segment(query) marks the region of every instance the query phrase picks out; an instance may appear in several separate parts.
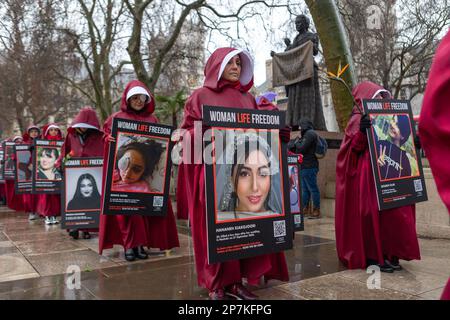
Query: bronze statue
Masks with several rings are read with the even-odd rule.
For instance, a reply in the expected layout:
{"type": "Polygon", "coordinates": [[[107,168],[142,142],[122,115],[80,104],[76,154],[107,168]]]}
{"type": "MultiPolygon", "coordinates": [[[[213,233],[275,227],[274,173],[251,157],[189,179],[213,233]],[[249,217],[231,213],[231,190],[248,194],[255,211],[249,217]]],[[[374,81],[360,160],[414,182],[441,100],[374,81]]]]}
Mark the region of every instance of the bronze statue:
{"type": "MultiPolygon", "coordinates": [[[[322,130],[326,131],[326,126],[322,106],[318,75],[318,66],[314,61],[314,68],[313,77],[290,85],[286,86],[286,94],[288,98],[288,108],[286,116],[286,122],[294,128],[298,128],[299,122],[302,118],[307,118],[312,120],[315,130],[322,130]]],[[[284,39],[286,46],[286,51],[299,47],[309,41],[313,42],[313,54],[315,57],[318,53],[319,40],[317,34],[309,32],[310,20],[304,15],[300,15],[295,18],[295,23],[298,33],[292,44],[289,38],[284,39]]],[[[272,50],[271,55],[275,54],[272,50]]]]}

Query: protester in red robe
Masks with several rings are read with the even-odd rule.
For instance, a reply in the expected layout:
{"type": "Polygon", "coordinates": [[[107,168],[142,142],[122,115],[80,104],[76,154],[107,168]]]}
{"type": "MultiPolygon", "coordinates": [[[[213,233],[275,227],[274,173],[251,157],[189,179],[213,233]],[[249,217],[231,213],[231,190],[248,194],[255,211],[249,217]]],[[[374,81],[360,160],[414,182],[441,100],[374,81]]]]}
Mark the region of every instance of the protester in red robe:
{"type": "MultiPolygon", "coordinates": [[[[227,299],[227,294],[244,299],[254,299],[258,298],[242,285],[242,279],[246,277],[249,284],[257,285],[263,276],[265,280],[274,279],[288,281],[288,273],[284,253],[272,254],[208,265],[207,254],[206,209],[204,164],[192,164],[192,158],[191,163],[182,163],[185,184],[179,185],[180,189],[177,192],[177,200],[188,208],[193,240],[198,283],[202,287],[208,288],[210,299],[227,299]],[[189,193],[189,198],[178,196],[189,193]]],[[[203,87],[196,90],[189,98],[185,106],[185,113],[182,128],[187,130],[192,143],[197,140],[194,134],[194,121],[202,121],[202,106],[207,105],[253,109],[257,109],[255,98],[248,92],[253,84],[253,61],[247,52],[230,48],[220,48],[215,51],[208,60],[205,69],[205,81],[203,87]]],[[[183,141],[187,136],[183,134],[183,141]]]]}
{"type": "MultiPolygon", "coordinates": [[[[39,198],[37,208],[37,210],[40,215],[45,217],[45,225],[51,225],[59,223],[56,217],[61,215],[60,194],[41,194],[37,197],[39,198]]],[[[43,134],[42,138],[48,140],[54,140],[56,141],[64,139],[63,135],[59,126],[55,124],[48,124],[42,128],[43,134]]],[[[55,164],[60,155],[55,152],[50,155],[53,159],[54,157],[55,164]]],[[[54,174],[55,177],[62,176],[56,168],[53,170],[57,173],[54,174]]]]}
{"type": "MultiPolygon", "coordinates": [[[[100,124],[95,111],[89,106],[86,107],[82,108],[68,129],[67,135],[63,146],[61,152],[59,163],[64,159],[74,158],[104,157],[104,151],[103,132],[101,129],[100,124]]],[[[79,238],[79,231],[83,231],[83,238],[88,239],[91,237],[90,232],[98,232],[98,228],[93,229],[71,230],[68,232],[72,238],[77,239],[79,238]]]]}
{"type": "MultiPolygon", "coordinates": [[[[101,214],[100,219],[99,250],[101,254],[104,249],[112,248],[114,244],[122,245],[125,250],[125,257],[127,261],[132,261],[137,258],[145,260],[148,256],[143,246],[165,250],[171,249],[175,247],[179,247],[179,242],[175,219],[171,204],[169,201],[168,209],[166,217],[154,217],[135,215],[107,215],[101,214]]],[[[154,99],[147,87],[140,81],[134,80],[127,85],[123,93],[121,103],[121,111],[114,114],[107,119],[103,128],[105,135],[105,150],[104,167],[102,189],[102,198],[105,187],[106,172],[109,144],[113,139],[110,135],[112,128],[112,122],[113,118],[118,118],[130,120],[143,121],[154,123],[158,123],[158,119],[153,114],[155,107],[154,99]]]]}
{"type": "Polygon", "coordinates": [[[337,157],[336,174],[336,200],[335,219],[336,241],[338,257],[348,269],[365,268],[369,265],[379,265],[382,272],[390,272],[401,269],[399,259],[407,260],[420,259],[420,254],[416,231],[415,205],[406,206],[388,210],[379,211],[373,173],[372,172],[366,129],[370,127],[370,121],[367,116],[362,116],[362,99],[383,98],[391,97],[389,93],[381,87],[371,82],[363,82],[354,88],[353,95],[358,105],[353,108],[352,114],[345,131],[345,135],[337,157]]]}
{"type": "Polygon", "coordinates": [[[278,110],[278,107],[272,102],[276,99],[277,94],[273,92],[267,92],[256,98],[256,102],[259,110],[268,110],[266,111],[278,110]]]}
{"type": "MultiPolygon", "coordinates": [[[[421,141],[430,165],[438,191],[445,205],[450,213],[450,167],[448,159],[450,159],[450,58],[450,31],[443,39],[436,52],[429,76],[426,89],[419,122],[419,130],[421,141]]],[[[450,300],[450,277],[441,299],[446,300],[450,300]]]]}
{"type": "MultiPolygon", "coordinates": [[[[11,210],[20,211],[24,211],[25,208],[23,199],[23,195],[15,193],[15,179],[5,178],[5,189],[7,205],[11,210]]],[[[23,141],[23,138],[20,136],[16,136],[13,138],[5,141],[12,141],[20,145],[23,141]]],[[[8,161],[15,161],[15,157],[13,154],[11,160],[6,159],[4,165],[6,165],[8,161]]],[[[6,156],[6,150],[4,150],[4,159],[6,156]]]]}
{"type": "MultiPolygon", "coordinates": [[[[38,218],[37,210],[38,200],[38,195],[34,194],[30,193],[23,194],[23,199],[25,212],[29,212],[29,221],[34,220],[38,218]]],[[[35,139],[39,137],[40,133],[40,128],[35,125],[30,125],[27,129],[26,133],[23,136],[23,144],[30,144],[30,150],[33,154],[34,148],[33,143],[35,139]]],[[[32,155],[28,164],[29,169],[32,173],[32,155]]]]}
{"type": "MultiPolygon", "coordinates": [[[[0,180],[0,201],[4,204],[6,204],[6,197],[5,184],[5,180],[3,179],[4,180],[0,180]]],[[[3,140],[0,140],[0,150],[4,151],[3,150],[3,140]]],[[[3,170],[4,158],[1,161],[0,171],[1,170],[3,170]]]]}

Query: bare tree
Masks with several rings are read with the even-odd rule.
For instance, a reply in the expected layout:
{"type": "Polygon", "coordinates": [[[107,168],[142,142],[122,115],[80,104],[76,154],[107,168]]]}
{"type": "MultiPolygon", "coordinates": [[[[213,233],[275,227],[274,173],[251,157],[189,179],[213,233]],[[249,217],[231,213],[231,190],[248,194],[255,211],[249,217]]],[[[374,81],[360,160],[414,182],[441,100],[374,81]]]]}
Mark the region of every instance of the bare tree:
{"type": "Polygon", "coordinates": [[[1,25],[1,51],[0,72],[4,75],[0,80],[0,89],[1,93],[0,108],[1,112],[9,123],[9,132],[15,120],[19,128],[23,132],[29,123],[42,124],[48,122],[51,115],[55,121],[65,121],[70,114],[66,111],[71,110],[71,104],[77,97],[65,86],[61,85],[61,79],[55,71],[63,72],[64,68],[74,62],[68,53],[71,49],[64,36],[56,32],[53,25],[57,14],[54,1],[48,0],[41,0],[37,2],[25,0],[8,0],[2,2],[1,9],[4,14],[1,25]]]}
{"type": "Polygon", "coordinates": [[[122,1],[106,0],[92,1],[78,0],[75,6],[70,2],[66,6],[66,22],[64,27],[60,27],[72,41],[81,60],[83,72],[77,70],[70,76],[60,75],[89,100],[87,101],[99,110],[101,119],[105,120],[113,111],[113,106],[119,102],[120,98],[118,93],[121,89],[116,87],[116,78],[122,70],[123,66],[130,63],[126,60],[119,61],[114,67],[113,57],[121,54],[114,55],[114,47],[120,38],[124,22],[124,4],[122,1]],[[72,16],[77,17],[75,21],[69,21],[72,16]]]}
{"type": "Polygon", "coordinates": [[[360,80],[369,80],[379,83],[391,91],[396,98],[413,98],[419,93],[424,93],[427,77],[434,53],[440,37],[450,23],[450,7],[447,0],[436,1],[414,0],[373,0],[369,1],[339,0],[340,11],[344,18],[345,24],[350,37],[352,51],[360,80]]]}
{"type": "Polygon", "coordinates": [[[171,17],[172,21],[170,30],[158,44],[158,49],[152,52],[152,64],[149,69],[144,62],[148,60],[148,53],[141,49],[145,31],[143,30],[144,22],[144,17],[154,17],[156,12],[161,11],[161,6],[167,6],[169,1],[145,0],[124,0],[129,12],[133,18],[132,34],[129,39],[127,49],[138,78],[149,86],[150,90],[155,90],[160,77],[170,65],[170,55],[176,47],[178,37],[182,34],[183,26],[186,21],[196,21],[205,28],[207,33],[218,32],[229,39],[230,44],[240,41],[240,33],[245,31],[247,27],[245,21],[253,17],[264,15],[264,9],[282,8],[290,10],[291,6],[300,6],[300,0],[295,3],[289,0],[281,1],[270,1],[256,0],[236,1],[223,3],[204,0],[195,0],[185,1],[177,0],[171,1],[172,9],[171,17]],[[230,23],[235,24],[236,34],[230,32],[230,23]]]}

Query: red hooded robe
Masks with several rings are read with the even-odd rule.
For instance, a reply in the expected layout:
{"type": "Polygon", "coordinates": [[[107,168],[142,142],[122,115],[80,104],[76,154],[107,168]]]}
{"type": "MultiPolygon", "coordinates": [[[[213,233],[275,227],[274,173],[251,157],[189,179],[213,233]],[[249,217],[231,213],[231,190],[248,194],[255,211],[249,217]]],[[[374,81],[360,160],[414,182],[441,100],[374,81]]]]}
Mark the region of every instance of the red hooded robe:
{"type": "MultiPolygon", "coordinates": [[[[119,215],[107,215],[101,214],[100,219],[99,250],[101,254],[104,249],[112,248],[114,244],[122,245],[126,249],[142,246],[164,250],[179,247],[179,242],[175,219],[172,208],[171,203],[169,201],[167,217],[151,217],[136,215],[131,216],[119,215]]],[[[104,124],[103,130],[105,134],[105,140],[104,167],[102,189],[102,197],[104,191],[106,179],[106,169],[108,161],[108,153],[109,143],[106,138],[111,133],[112,125],[112,119],[117,118],[140,121],[146,121],[152,123],[158,123],[158,119],[153,114],[155,107],[154,99],[147,87],[140,81],[134,80],[127,85],[123,93],[121,101],[120,111],[110,116],[104,124]],[[140,112],[136,112],[128,107],[126,97],[129,90],[138,86],[144,88],[148,93],[150,100],[140,112]]]]}
{"type": "MultiPolygon", "coordinates": [[[[40,215],[45,217],[50,216],[61,216],[61,198],[60,194],[39,194],[38,199],[37,210],[40,215]]],[[[55,124],[48,124],[42,128],[42,135],[43,139],[52,140],[63,140],[64,138],[60,129],[59,128],[57,136],[50,136],[48,130],[49,126],[58,126],[55,124]]]]}
{"type": "MultiPolygon", "coordinates": [[[[207,252],[206,209],[204,164],[186,164],[182,163],[179,167],[184,167],[181,172],[183,176],[179,176],[182,180],[177,191],[177,201],[183,206],[188,209],[193,241],[197,274],[199,285],[210,290],[222,289],[226,286],[241,282],[242,278],[246,278],[250,284],[255,285],[259,283],[260,278],[264,276],[266,281],[270,279],[277,279],[283,281],[288,281],[288,270],[283,252],[274,254],[263,255],[251,258],[229,261],[222,263],[208,264],[207,252]],[[188,198],[180,195],[190,195],[188,198]]],[[[184,109],[185,113],[182,128],[189,131],[192,141],[196,141],[194,135],[194,121],[202,121],[202,104],[228,107],[235,107],[249,109],[257,109],[255,98],[248,92],[253,84],[253,70],[251,70],[250,80],[246,83],[233,84],[223,80],[219,80],[219,73],[222,62],[228,54],[237,49],[231,48],[220,48],[215,51],[208,60],[204,70],[205,78],[204,86],[194,91],[187,101],[184,109]]],[[[242,66],[241,81],[246,66],[244,58],[248,58],[241,53],[242,66]]]]}
{"type": "MultiPolygon", "coordinates": [[[[348,269],[367,268],[367,259],[373,259],[383,266],[385,258],[390,260],[394,257],[405,260],[420,259],[420,254],[416,231],[415,205],[406,206],[388,210],[379,211],[373,174],[372,170],[367,136],[359,130],[361,114],[355,105],[352,114],[345,131],[345,135],[337,157],[336,172],[336,193],[335,220],[336,242],[338,257],[348,269]]],[[[364,82],[354,87],[353,94],[357,103],[362,111],[362,100],[372,98],[377,91],[384,88],[370,82],[364,82]]]]}
{"type": "MultiPolygon", "coordinates": [[[[26,193],[28,194],[23,194],[23,198],[24,208],[25,212],[36,213],[37,211],[38,199],[39,199],[37,194],[26,193]]],[[[23,135],[23,143],[33,145],[33,141],[34,139],[30,137],[29,133],[31,129],[36,129],[40,131],[39,127],[35,125],[30,125],[27,129],[26,133],[24,134],[23,135]]],[[[32,158],[31,158],[29,163],[31,164],[32,162],[32,158]]]]}
{"type": "MultiPolygon", "coordinates": [[[[24,211],[25,209],[23,198],[23,196],[21,193],[20,195],[15,193],[15,180],[13,179],[6,179],[5,177],[5,190],[7,206],[12,210],[19,211],[24,211]]],[[[13,139],[8,139],[4,141],[13,141],[13,139]]],[[[5,151],[5,157],[6,155],[6,149],[5,151]]]]}
{"type": "MultiPolygon", "coordinates": [[[[419,127],[420,137],[433,174],[438,191],[445,205],[450,213],[450,165],[448,160],[450,157],[450,56],[450,31],[444,38],[438,48],[430,71],[419,122],[419,127]]],[[[450,300],[450,277],[442,296],[442,300],[450,300]]]]}
{"type": "MultiPolygon", "coordinates": [[[[6,201],[6,194],[5,185],[4,181],[0,181],[0,199],[3,199],[1,200],[6,201]]],[[[0,150],[2,150],[2,146],[0,145],[0,150]]],[[[0,141],[0,143],[1,145],[2,141],[0,141]]]]}
{"type": "MultiPolygon", "coordinates": [[[[82,108],[78,114],[72,122],[71,126],[68,128],[68,132],[62,149],[59,161],[65,158],[69,153],[71,158],[96,157],[104,157],[104,152],[103,131],[102,131],[95,111],[91,107],[87,106],[82,108]],[[74,126],[82,124],[90,126],[90,132],[87,138],[82,143],[78,134],[74,126]]],[[[93,229],[81,229],[81,231],[98,232],[98,228],[93,229]]]]}

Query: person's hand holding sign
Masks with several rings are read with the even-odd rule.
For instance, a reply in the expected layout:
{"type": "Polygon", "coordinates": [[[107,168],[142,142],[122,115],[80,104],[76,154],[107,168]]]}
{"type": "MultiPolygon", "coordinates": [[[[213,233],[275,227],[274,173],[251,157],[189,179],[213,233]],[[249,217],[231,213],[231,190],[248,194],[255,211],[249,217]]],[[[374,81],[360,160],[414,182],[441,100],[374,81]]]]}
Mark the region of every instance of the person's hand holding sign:
{"type": "Polygon", "coordinates": [[[106,139],[106,140],[108,143],[112,143],[116,142],[116,138],[109,134],[107,134],[106,139]]]}
{"type": "Polygon", "coordinates": [[[385,160],[386,146],[382,147],[384,146],[380,145],[380,155],[378,159],[378,161],[377,161],[380,166],[384,166],[385,164],[385,160]]]}

